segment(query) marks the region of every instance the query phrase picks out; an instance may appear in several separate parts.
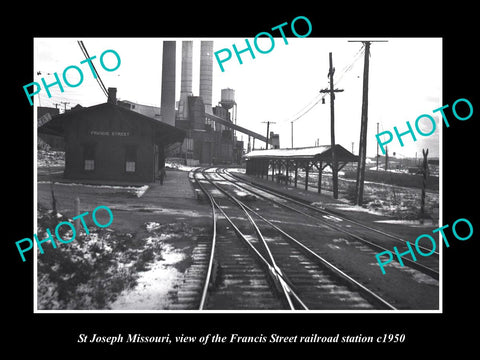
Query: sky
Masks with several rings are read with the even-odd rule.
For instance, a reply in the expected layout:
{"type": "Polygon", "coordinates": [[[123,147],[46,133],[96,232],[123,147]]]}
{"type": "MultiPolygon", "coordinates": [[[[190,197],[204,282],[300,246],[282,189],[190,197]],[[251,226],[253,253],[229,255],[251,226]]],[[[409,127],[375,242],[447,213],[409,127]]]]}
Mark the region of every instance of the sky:
{"type": "MultiPolygon", "coordinates": [[[[401,133],[407,130],[407,120],[414,127],[415,121],[422,113],[434,116],[437,125],[435,133],[427,137],[416,134],[417,142],[408,135],[403,137],[404,147],[395,139],[388,146],[389,155],[400,157],[421,157],[422,149],[429,149],[429,157],[438,157],[442,123],[439,114],[432,111],[442,106],[442,38],[436,38],[287,38],[288,44],[278,36],[270,53],[260,54],[253,45],[253,39],[249,39],[255,55],[254,60],[248,52],[241,54],[243,64],[239,63],[233,52],[233,43],[240,50],[246,47],[244,38],[36,38],[34,42],[34,71],[32,81],[40,82],[43,77],[47,84],[55,82],[53,72],[61,78],[65,67],[76,64],[83,72],[84,80],[77,88],[64,86],[64,93],[56,85],[50,88],[52,98],[43,89],[34,97],[35,105],[68,108],[76,105],[89,106],[106,102],[106,97],[86,64],[80,64],[85,58],[77,42],[82,40],[90,56],[96,56],[93,62],[105,86],[117,88],[117,98],[147,105],[160,106],[161,88],[162,40],[177,40],[176,76],[177,82],[176,101],[180,96],[181,56],[181,40],[193,40],[193,95],[199,95],[199,82],[200,40],[214,40],[214,52],[227,48],[233,53],[232,58],[223,64],[223,73],[214,57],[213,72],[213,106],[220,101],[221,88],[234,88],[237,107],[237,124],[264,135],[266,134],[266,121],[271,121],[270,130],[280,134],[280,148],[292,147],[292,120],[293,122],[293,147],[301,147],[330,144],[330,96],[318,91],[328,88],[329,53],[332,53],[335,88],[345,90],[335,95],[335,142],[357,155],[359,145],[364,63],[362,43],[348,40],[388,40],[388,42],[372,42],[370,55],[368,109],[367,156],[375,156],[377,149],[377,122],[380,131],[392,131],[395,125],[401,133]],[[118,70],[110,72],[104,70],[99,63],[100,55],[107,50],[115,50],[122,59],[118,70]],[[325,95],[325,105],[320,99],[325,95]]],[[[117,59],[108,52],[104,58],[107,67],[114,67],[117,59]]],[[[271,47],[270,39],[261,37],[258,46],[263,50],[271,47]]],[[[70,70],[67,77],[71,83],[79,82],[75,70],[70,70]]],[[[428,133],[432,125],[427,122],[420,124],[422,131],[428,133]]],[[[258,141],[254,147],[264,147],[264,143],[258,141]]],[[[248,136],[242,135],[246,146],[248,136]]]]}

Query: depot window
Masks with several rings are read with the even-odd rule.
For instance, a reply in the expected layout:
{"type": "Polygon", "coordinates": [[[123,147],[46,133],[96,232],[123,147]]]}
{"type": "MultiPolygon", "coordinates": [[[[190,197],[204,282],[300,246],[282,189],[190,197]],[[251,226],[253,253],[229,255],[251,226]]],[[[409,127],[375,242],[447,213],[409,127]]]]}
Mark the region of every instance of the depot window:
{"type": "Polygon", "coordinates": [[[136,170],[136,155],[137,151],[136,146],[130,145],[126,147],[125,158],[125,171],[128,173],[134,173],[136,170]]]}
{"type": "Polygon", "coordinates": [[[94,171],[95,169],[95,146],[92,144],[86,144],[84,147],[83,157],[84,159],[84,170],[87,171],[94,171]]]}

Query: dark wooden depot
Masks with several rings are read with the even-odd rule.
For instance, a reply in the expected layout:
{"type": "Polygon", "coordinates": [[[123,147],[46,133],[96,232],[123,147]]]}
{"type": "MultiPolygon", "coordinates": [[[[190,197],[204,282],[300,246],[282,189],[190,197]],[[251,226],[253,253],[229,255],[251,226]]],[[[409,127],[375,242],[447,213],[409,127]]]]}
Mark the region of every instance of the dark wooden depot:
{"type": "Polygon", "coordinates": [[[64,177],[71,179],[110,180],[125,182],[153,182],[159,177],[160,169],[165,165],[165,154],[169,146],[182,142],[185,136],[184,131],[157,120],[130,110],[116,104],[115,98],[111,98],[108,102],[94,106],[77,108],[56,116],[37,129],[40,134],[49,134],[63,137],[65,142],[65,164],[64,177]]]}

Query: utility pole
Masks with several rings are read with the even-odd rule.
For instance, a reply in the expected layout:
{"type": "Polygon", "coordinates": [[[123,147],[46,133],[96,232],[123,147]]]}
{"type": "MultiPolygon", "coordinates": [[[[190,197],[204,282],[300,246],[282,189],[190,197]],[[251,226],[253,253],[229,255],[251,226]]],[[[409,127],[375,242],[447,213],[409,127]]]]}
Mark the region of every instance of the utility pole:
{"type": "Polygon", "coordinates": [[[333,193],[334,199],[338,199],[338,166],[335,151],[335,140],[334,117],[334,106],[335,92],[343,92],[343,89],[334,89],[333,77],[335,70],[333,66],[332,54],[330,51],[329,56],[329,71],[328,76],[330,80],[330,85],[329,89],[323,89],[319,91],[322,93],[330,93],[331,127],[331,143],[332,165],[333,193]]]}
{"type": "Polygon", "coordinates": [[[425,215],[425,192],[427,184],[428,170],[428,154],[429,150],[422,149],[423,157],[423,167],[422,171],[423,177],[422,187],[421,200],[421,210],[420,221],[422,225],[424,223],[425,215]]]}
{"type": "MultiPolygon", "coordinates": [[[[378,171],[378,167],[379,155],[379,144],[377,140],[377,146],[376,163],[376,171],[378,171]]],[[[377,135],[379,132],[379,122],[377,122],[377,135]]]]}
{"type": "Polygon", "coordinates": [[[388,171],[388,163],[389,159],[388,150],[388,146],[386,146],[385,149],[386,153],[385,151],[385,171],[388,171]]]}
{"type": "MultiPolygon", "coordinates": [[[[362,103],[361,126],[359,148],[359,159],[357,172],[356,195],[356,205],[363,205],[363,195],[365,174],[366,160],[367,137],[368,117],[368,87],[369,69],[370,47],[371,41],[359,41],[364,44],[365,48],[363,83],[363,96],[362,103]]],[[[359,42],[357,41],[349,41],[352,42],[359,42]]],[[[385,41],[380,41],[381,42],[387,42],[385,41]]]]}
{"type": "Polygon", "coordinates": [[[70,103],[68,102],[62,102],[60,103],[64,104],[64,112],[66,112],[66,105],[70,103]]]}
{"type": "Polygon", "coordinates": [[[275,122],[268,121],[264,121],[261,123],[267,123],[267,127],[266,144],[266,149],[268,149],[269,137],[269,128],[270,124],[275,124],[275,122]]]}
{"type": "Polygon", "coordinates": [[[293,150],[293,121],[291,121],[291,147],[293,150]]]}

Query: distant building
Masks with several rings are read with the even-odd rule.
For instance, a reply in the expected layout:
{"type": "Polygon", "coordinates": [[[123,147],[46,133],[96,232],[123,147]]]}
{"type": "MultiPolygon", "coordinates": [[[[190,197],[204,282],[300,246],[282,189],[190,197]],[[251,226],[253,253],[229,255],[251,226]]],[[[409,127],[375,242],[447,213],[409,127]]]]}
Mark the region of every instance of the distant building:
{"type": "Polygon", "coordinates": [[[37,117],[40,118],[46,114],[48,113],[52,116],[60,114],[59,113],[59,109],[57,108],[46,107],[38,106],[37,109],[37,117]]]}
{"type": "Polygon", "coordinates": [[[188,119],[176,119],[176,127],[185,130],[187,134],[178,155],[185,159],[189,165],[204,164],[223,164],[240,163],[243,152],[243,142],[237,140],[233,133],[233,128],[220,124],[212,119],[224,119],[226,124],[231,124],[230,113],[222,107],[217,106],[212,108],[213,115],[206,113],[204,103],[202,98],[198,96],[188,96],[187,100],[188,108],[188,119]]]}
{"type": "Polygon", "coordinates": [[[280,147],[280,145],[279,134],[275,134],[274,132],[270,132],[270,137],[271,145],[273,149],[279,149],[280,147]]]}
{"type": "Polygon", "coordinates": [[[145,105],[136,103],[126,100],[120,100],[122,101],[117,101],[117,105],[121,106],[133,111],[141,114],[161,121],[161,111],[160,107],[153,106],[149,105],[145,105]]]}
{"type": "Polygon", "coordinates": [[[165,162],[165,153],[168,146],[177,143],[182,143],[186,132],[147,116],[137,113],[117,104],[116,99],[116,89],[109,89],[109,102],[93,106],[69,111],[54,117],[39,129],[39,133],[48,133],[63,137],[65,141],[65,167],[64,174],[65,178],[78,179],[154,182],[158,177],[159,171],[165,162]]]}
{"type": "MultiPolygon", "coordinates": [[[[63,137],[54,134],[48,133],[39,134],[37,143],[39,149],[52,150],[64,150],[64,142],[63,137]]],[[[43,107],[39,106],[37,109],[37,123],[39,127],[43,125],[49,121],[55,116],[59,114],[59,108],[43,107]]]]}

